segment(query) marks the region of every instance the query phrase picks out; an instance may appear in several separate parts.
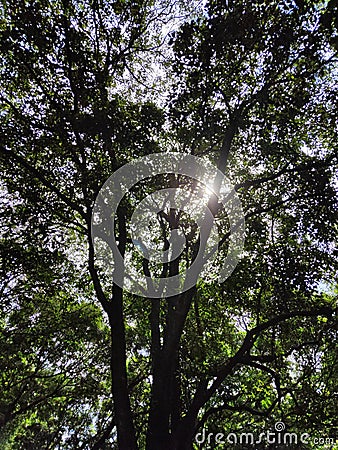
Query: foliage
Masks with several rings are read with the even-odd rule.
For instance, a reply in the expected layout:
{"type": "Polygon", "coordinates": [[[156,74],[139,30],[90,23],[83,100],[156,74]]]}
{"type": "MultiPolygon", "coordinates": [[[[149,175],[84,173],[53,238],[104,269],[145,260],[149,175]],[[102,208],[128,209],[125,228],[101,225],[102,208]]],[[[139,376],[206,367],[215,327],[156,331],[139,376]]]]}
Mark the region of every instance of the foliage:
{"type": "MultiPolygon", "coordinates": [[[[203,429],[213,433],[262,432],[282,420],[288,431],[335,438],[337,434],[337,230],[337,1],[209,1],[200,3],[180,1],[26,0],[3,2],[1,24],[1,111],[2,133],[0,146],[1,184],[1,222],[0,249],[2,269],[0,326],[1,374],[0,423],[2,448],[107,449],[174,449],[209,448],[207,442],[198,446],[194,436],[203,429]],[[228,175],[240,197],[246,217],[245,253],[231,277],[221,284],[200,280],[197,286],[178,296],[159,300],[146,299],[124,292],[96,264],[91,236],[91,215],[94,201],[103,183],[115,170],[136,157],[173,150],[207,158],[228,175]]],[[[127,227],[137,200],[161,188],[182,185],[186,190],[199,188],[183,177],[165,176],[139,183],[118,209],[117,231],[120,249],[133,251],[131,236],[127,227]]],[[[164,238],[153,237],[166,247],[168,233],[176,226],[191,237],[183,256],[167,266],[172,275],[193,261],[198,238],[195,226],[187,216],[169,210],[160,223],[164,238]]],[[[219,232],[225,236],[220,258],[226,253],[228,224],[224,211],[215,211],[219,232]]],[[[158,270],[139,258],[139,270],[158,270]]],[[[320,448],[311,441],[303,448],[320,448]]],[[[266,442],[256,448],[271,448],[266,442]]]]}

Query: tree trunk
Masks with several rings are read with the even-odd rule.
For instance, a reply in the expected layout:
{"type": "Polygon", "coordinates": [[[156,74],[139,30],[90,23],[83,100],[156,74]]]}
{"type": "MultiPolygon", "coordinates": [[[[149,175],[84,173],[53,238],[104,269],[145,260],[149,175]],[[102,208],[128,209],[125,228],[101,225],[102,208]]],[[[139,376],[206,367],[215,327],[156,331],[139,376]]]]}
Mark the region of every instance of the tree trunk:
{"type": "Polygon", "coordinates": [[[168,312],[163,346],[158,353],[158,357],[153,362],[153,382],[151,400],[147,438],[147,450],[167,450],[171,449],[171,435],[172,429],[177,421],[177,411],[173,411],[173,404],[177,399],[177,382],[176,378],[178,367],[178,354],[180,341],[186,317],[188,313],[193,296],[195,292],[195,287],[176,297],[168,299],[168,312]]]}
{"type": "Polygon", "coordinates": [[[137,445],[128,390],[126,363],[126,351],[125,334],[123,318],[123,296],[122,289],[114,284],[112,303],[112,311],[109,316],[109,320],[111,329],[111,361],[112,383],[112,392],[114,403],[114,408],[117,430],[117,435],[118,445],[121,450],[137,450],[137,445]]]}

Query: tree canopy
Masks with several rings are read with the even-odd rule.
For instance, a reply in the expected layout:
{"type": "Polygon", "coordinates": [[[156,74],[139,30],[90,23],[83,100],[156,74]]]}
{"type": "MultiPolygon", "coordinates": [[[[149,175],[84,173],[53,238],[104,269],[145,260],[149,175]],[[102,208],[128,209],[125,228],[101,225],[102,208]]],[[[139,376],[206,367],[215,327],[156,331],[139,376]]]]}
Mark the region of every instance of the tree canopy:
{"type": "MultiPolygon", "coordinates": [[[[338,0],[320,1],[144,0],[24,0],[20,2],[2,1],[0,29],[1,140],[0,145],[1,188],[0,433],[1,449],[113,449],[182,450],[204,448],[244,448],[240,433],[278,431],[309,435],[299,448],[332,448],[337,438],[337,335],[338,203],[337,96],[338,0]],[[116,213],[114,230],[120,254],[133,261],[135,274],[165,279],[179,274],[194,263],[201,242],[200,231],[191,213],[203,201],[209,208],[219,236],[217,259],[191,288],[170,297],[146,298],[122,288],[108,268],[98,261],[92,226],[94,204],[104,183],[123,166],[146,155],[166,155],[169,151],[196,157],[224,173],[241,202],[245,221],[245,245],[239,261],[231,276],[218,284],[216,275],[229,250],[231,231],[227,210],[211,196],[209,186],[181,174],[160,173],[138,182],[123,198],[116,213]],[[142,200],[162,189],[178,189],[202,199],[183,212],[171,207],[160,208],[154,222],[143,222],[145,236],[163,252],[172,249],[170,237],[175,229],[185,237],[184,250],[171,261],[149,263],[144,243],[135,239],[130,228],[134,210],[142,200]],[[214,439],[218,432],[233,439],[221,442],[214,439]],[[213,437],[202,442],[196,438],[204,433],[213,437]]],[[[256,449],[285,448],[263,439],[255,444],[256,449]]]]}

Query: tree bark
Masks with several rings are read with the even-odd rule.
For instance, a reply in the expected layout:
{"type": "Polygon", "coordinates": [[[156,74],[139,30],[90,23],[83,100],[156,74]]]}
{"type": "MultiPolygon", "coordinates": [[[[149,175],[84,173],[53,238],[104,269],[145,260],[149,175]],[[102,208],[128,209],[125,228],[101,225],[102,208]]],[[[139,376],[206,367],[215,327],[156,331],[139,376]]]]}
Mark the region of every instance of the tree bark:
{"type": "Polygon", "coordinates": [[[193,296],[195,292],[195,287],[185,293],[168,300],[168,312],[163,345],[154,363],[153,377],[153,381],[147,438],[147,450],[169,450],[171,447],[171,433],[174,422],[177,422],[177,415],[173,408],[173,399],[177,400],[177,369],[179,345],[186,317],[188,313],[193,296]]]}
{"type": "Polygon", "coordinates": [[[114,403],[114,408],[117,431],[117,439],[119,448],[125,450],[137,450],[137,445],[128,389],[126,365],[126,350],[125,333],[123,317],[123,290],[114,284],[111,313],[109,316],[109,320],[111,331],[111,361],[112,383],[112,392],[114,403]]]}

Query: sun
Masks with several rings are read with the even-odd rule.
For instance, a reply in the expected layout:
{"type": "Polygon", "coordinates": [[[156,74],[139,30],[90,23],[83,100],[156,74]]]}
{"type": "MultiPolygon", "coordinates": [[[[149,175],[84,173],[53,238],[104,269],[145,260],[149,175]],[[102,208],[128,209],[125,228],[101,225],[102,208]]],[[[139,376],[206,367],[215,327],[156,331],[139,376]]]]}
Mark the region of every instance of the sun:
{"type": "Polygon", "coordinates": [[[213,183],[209,182],[207,183],[205,183],[203,187],[203,197],[207,199],[208,199],[213,195],[215,194],[214,190],[213,183]]]}

